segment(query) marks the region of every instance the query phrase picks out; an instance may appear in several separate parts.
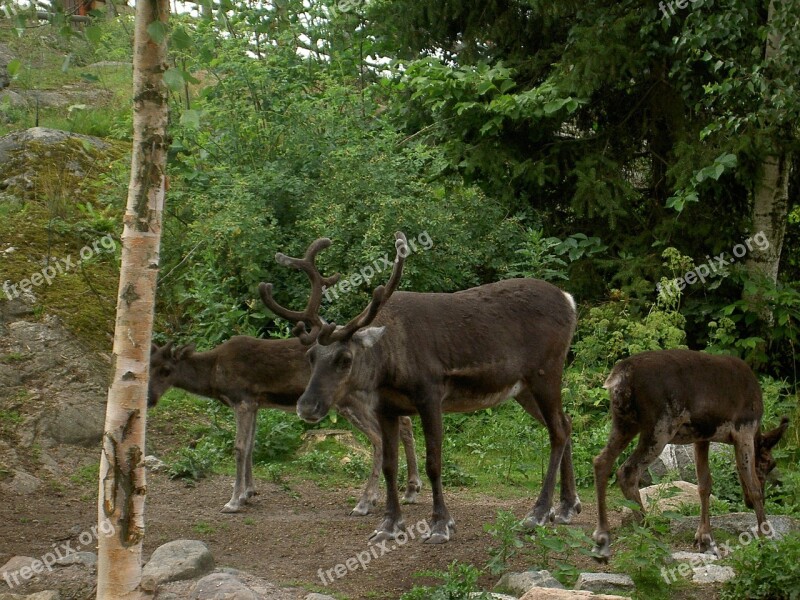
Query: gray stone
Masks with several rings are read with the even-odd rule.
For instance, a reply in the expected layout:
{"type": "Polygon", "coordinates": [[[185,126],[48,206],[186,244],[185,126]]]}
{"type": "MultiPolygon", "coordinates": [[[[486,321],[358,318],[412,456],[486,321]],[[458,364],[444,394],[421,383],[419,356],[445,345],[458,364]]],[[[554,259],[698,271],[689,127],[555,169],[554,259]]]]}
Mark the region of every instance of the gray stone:
{"type": "Polygon", "coordinates": [[[467,596],[476,600],[480,599],[483,600],[518,600],[517,596],[511,596],[511,595],[492,592],[472,592],[467,596]]]}
{"type": "Polygon", "coordinates": [[[7,574],[14,574],[24,567],[30,567],[30,565],[38,559],[21,555],[19,556],[14,556],[3,565],[0,569],[0,580],[7,574]]]}
{"type": "Polygon", "coordinates": [[[83,565],[89,567],[95,567],[97,563],[97,555],[92,552],[73,552],[57,560],[56,563],[58,566],[83,565]]]}
{"type": "Polygon", "coordinates": [[[214,568],[214,560],[206,545],[202,542],[194,540],[176,540],[163,545],[156,549],[143,569],[141,587],[146,591],[154,591],[161,584],[167,582],[194,578],[206,574],[214,568]]]}
{"type": "Polygon", "coordinates": [[[736,575],[732,567],[711,564],[693,568],[692,582],[702,584],[723,583],[731,579],[736,575]]]}
{"type": "Polygon", "coordinates": [[[100,61],[95,63],[88,65],[89,68],[106,67],[132,67],[132,62],[116,61],[100,61]]]}
{"type": "Polygon", "coordinates": [[[655,462],[651,464],[648,470],[661,481],[668,473],[677,473],[679,479],[691,482],[696,482],[696,474],[693,445],[683,445],[667,444],[655,462]]]}
{"type": "Polygon", "coordinates": [[[99,150],[105,150],[110,148],[109,144],[96,137],[41,127],[36,127],[14,132],[0,138],[0,165],[4,164],[11,158],[10,154],[23,149],[32,142],[43,145],[55,145],[62,144],[70,140],[79,140],[99,150]]]}
{"type": "Polygon", "coordinates": [[[304,598],[304,600],[337,600],[333,596],[317,593],[308,593],[304,598]]]}
{"type": "Polygon", "coordinates": [[[641,495],[645,510],[654,510],[658,512],[662,512],[666,510],[677,510],[683,505],[699,505],[699,496],[697,488],[695,484],[684,481],[672,481],[646,487],[640,490],[641,495]]]}
{"type": "Polygon", "coordinates": [[[60,593],[56,590],[46,590],[27,595],[22,595],[11,593],[0,593],[0,600],[60,600],[60,593]]]}
{"type": "Polygon", "coordinates": [[[678,551],[671,554],[672,559],[677,562],[687,562],[697,565],[706,564],[718,560],[717,556],[711,553],[702,553],[694,552],[678,551]]]}
{"type": "Polygon", "coordinates": [[[153,455],[149,455],[144,458],[144,466],[149,470],[154,473],[163,472],[167,471],[169,467],[165,462],[153,455]]]}
{"type": "Polygon", "coordinates": [[[191,593],[191,600],[259,600],[259,596],[248,586],[233,575],[226,573],[212,573],[197,581],[191,593]]]}
{"type": "Polygon", "coordinates": [[[508,572],[503,575],[494,587],[496,590],[507,591],[513,594],[522,595],[534,587],[553,588],[565,589],[563,585],[551,575],[549,571],[545,570],[536,571],[533,570],[524,572],[508,572]]]}
{"type": "MultiPolygon", "coordinates": [[[[754,512],[741,512],[714,516],[710,518],[712,530],[723,531],[731,535],[739,535],[745,532],[752,533],[757,530],[757,522],[754,512]]],[[[773,530],[779,537],[791,532],[800,531],[800,520],[784,515],[775,515],[766,517],[773,530]]],[[[694,533],[699,525],[699,516],[690,516],[670,520],[670,530],[672,534],[694,533]]]]}
{"type": "Polygon", "coordinates": [[[630,600],[628,596],[624,596],[601,594],[596,594],[590,591],[584,590],[563,590],[555,588],[534,588],[523,596],[520,600],[630,600]]]}
{"type": "Polygon", "coordinates": [[[0,485],[0,490],[10,494],[21,495],[28,495],[37,492],[43,485],[42,481],[36,477],[21,470],[12,470],[13,477],[9,480],[4,480],[0,485]]]}
{"type": "Polygon", "coordinates": [[[103,436],[105,413],[105,404],[99,400],[93,403],[84,403],[80,405],[64,402],[57,405],[52,415],[47,415],[43,420],[44,431],[50,438],[59,443],[89,447],[97,445],[103,436]]]}
{"type": "Polygon", "coordinates": [[[634,582],[628,575],[612,573],[590,573],[586,572],[580,574],[575,585],[575,590],[584,590],[594,592],[632,592],[635,588],[634,582]]]}

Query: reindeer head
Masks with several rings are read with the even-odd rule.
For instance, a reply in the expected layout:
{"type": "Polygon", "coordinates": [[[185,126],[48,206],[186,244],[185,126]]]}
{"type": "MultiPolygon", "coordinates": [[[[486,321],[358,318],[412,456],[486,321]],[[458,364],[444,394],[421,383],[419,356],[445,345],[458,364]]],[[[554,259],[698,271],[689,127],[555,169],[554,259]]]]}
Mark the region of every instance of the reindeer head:
{"type": "Polygon", "coordinates": [[[155,344],[151,345],[149,382],[148,391],[148,407],[154,407],[160,398],[168,389],[174,385],[178,377],[178,371],[181,361],[191,356],[195,350],[194,344],[177,347],[170,341],[160,348],[155,344]]]}
{"type": "Polygon", "coordinates": [[[315,423],[325,417],[332,405],[346,396],[354,394],[373,393],[376,371],[372,359],[375,345],[385,333],[385,327],[369,327],[381,308],[397,288],[408,249],[405,235],[398,231],[395,235],[396,256],[391,276],[386,285],[375,289],[370,303],[359,315],[343,326],[325,322],[318,314],[323,293],[323,285],[333,285],[339,278],[339,274],[326,278],[322,277],[314,264],[315,254],[332,243],[327,238],[317,239],[308,249],[303,259],[291,258],[279,253],[276,257],[278,263],[305,271],[312,282],[312,291],[306,310],[302,312],[292,311],[279,306],[271,296],[272,285],[263,283],[259,287],[262,299],[268,308],[280,316],[296,323],[294,332],[304,344],[312,345],[307,354],[313,372],[305,391],[298,401],[297,414],[305,421],[315,423]]]}
{"type": "MultiPolygon", "coordinates": [[[[787,429],[789,421],[788,417],[783,417],[779,426],[772,430],[764,433],[759,432],[756,437],[755,442],[755,463],[756,473],[763,498],[766,478],[769,474],[776,466],[776,462],[772,455],[772,449],[780,440],[787,429]]],[[[753,508],[753,503],[744,486],[744,497],[745,503],[748,508],[753,508]]]]}

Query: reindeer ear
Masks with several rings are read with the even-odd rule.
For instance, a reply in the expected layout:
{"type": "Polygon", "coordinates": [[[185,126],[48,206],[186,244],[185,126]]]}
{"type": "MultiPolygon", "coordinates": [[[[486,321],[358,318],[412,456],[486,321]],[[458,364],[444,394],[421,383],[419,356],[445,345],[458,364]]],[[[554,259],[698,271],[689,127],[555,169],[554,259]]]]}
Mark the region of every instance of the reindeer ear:
{"type": "Polygon", "coordinates": [[[195,351],[195,344],[189,344],[179,348],[174,351],[173,355],[176,360],[181,360],[190,357],[195,351]]]}
{"type": "Polygon", "coordinates": [[[158,349],[159,349],[157,345],[155,343],[151,343],[151,347],[150,352],[151,356],[157,353],[158,349]]]}
{"type": "Polygon", "coordinates": [[[783,417],[779,426],[772,430],[763,434],[761,444],[762,448],[769,450],[773,448],[780,440],[788,427],[789,421],[788,417],[783,417]]]}
{"type": "Polygon", "coordinates": [[[369,327],[358,331],[352,336],[352,341],[364,348],[370,348],[382,337],[385,332],[385,326],[378,327],[369,327]]]}

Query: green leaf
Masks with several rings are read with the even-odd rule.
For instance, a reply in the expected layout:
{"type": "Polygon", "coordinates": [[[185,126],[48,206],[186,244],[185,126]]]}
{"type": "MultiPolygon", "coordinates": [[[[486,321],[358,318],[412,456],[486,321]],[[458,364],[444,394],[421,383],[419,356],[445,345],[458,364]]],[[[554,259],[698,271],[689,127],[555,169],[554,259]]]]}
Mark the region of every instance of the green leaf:
{"type": "Polygon", "coordinates": [[[155,21],[148,26],[146,30],[150,38],[157,44],[161,44],[166,37],[167,32],[167,28],[165,24],[160,21],[155,21]]]}
{"type": "Polygon", "coordinates": [[[569,98],[565,99],[561,98],[560,99],[552,100],[544,104],[543,109],[545,114],[548,115],[552,114],[556,112],[562,108],[569,102],[569,98]]]}
{"type": "Polygon", "coordinates": [[[177,26],[170,36],[170,45],[177,49],[185,49],[191,47],[193,43],[192,37],[183,26],[177,26]]]}
{"type": "Polygon", "coordinates": [[[84,32],[87,40],[91,43],[96,45],[101,42],[102,36],[102,31],[101,27],[95,25],[87,26],[84,32]]]}
{"type": "Polygon", "coordinates": [[[184,84],[184,78],[181,70],[174,68],[170,68],[165,72],[163,76],[165,84],[173,91],[180,91],[184,84]]]}
{"type": "Polygon", "coordinates": [[[16,77],[16,76],[20,70],[22,62],[18,59],[12,59],[8,64],[6,68],[9,75],[12,78],[16,77]]]}
{"type": "Polygon", "coordinates": [[[197,110],[185,110],[181,115],[180,119],[180,123],[185,126],[192,129],[200,129],[200,119],[202,112],[197,110]]]}

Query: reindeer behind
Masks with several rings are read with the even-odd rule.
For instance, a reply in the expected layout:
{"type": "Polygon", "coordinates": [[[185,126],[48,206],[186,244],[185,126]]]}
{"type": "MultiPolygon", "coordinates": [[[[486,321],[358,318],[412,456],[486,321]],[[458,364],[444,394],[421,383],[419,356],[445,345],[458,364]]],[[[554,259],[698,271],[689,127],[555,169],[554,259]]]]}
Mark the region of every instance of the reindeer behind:
{"type": "MultiPolygon", "coordinates": [[[[256,492],[252,472],[252,461],[258,408],[273,408],[294,413],[298,398],[303,393],[310,374],[310,368],[305,357],[306,348],[297,340],[267,340],[244,336],[236,336],[207,352],[195,352],[194,344],[175,348],[171,342],[160,348],[154,344],[151,349],[148,406],[154,406],[169,388],[177,387],[193,393],[218,400],[233,409],[236,421],[235,459],[236,463],[236,479],[231,500],[223,507],[223,512],[238,512],[256,492]]],[[[373,469],[364,492],[351,515],[366,515],[377,502],[382,459],[382,445],[375,404],[357,403],[345,397],[335,408],[369,438],[373,446],[373,469]]],[[[404,501],[413,504],[420,487],[411,422],[407,418],[401,425],[401,435],[408,463],[408,481],[404,501]]]]}
{"type": "Polygon", "coordinates": [[[776,466],[770,450],[780,439],[789,423],[787,418],[774,430],[764,434],[760,432],[763,407],[761,391],[755,376],[747,364],[735,357],[713,355],[687,350],[665,350],[640,353],[617,363],[605,383],[611,400],[612,428],[607,445],[594,461],[595,479],[598,502],[598,527],[594,534],[598,560],[607,560],[610,555],[610,538],[606,507],[607,482],[616,459],[638,433],[638,446],[617,472],[617,479],[625,497],[643,507],[638,485],[643,472],[660,454],[667,443],[694,445],[701,509],[701,518],[694,543],[702,550],[717,550],[711,534],[709,504],[712,482],[708,464],[709,444],[713,441],[732,444],[735,449],[737,467],[747,506],[755,509],[759,528],[763,533],[766,519],[763,503],[765,477],[776,466]]]}

